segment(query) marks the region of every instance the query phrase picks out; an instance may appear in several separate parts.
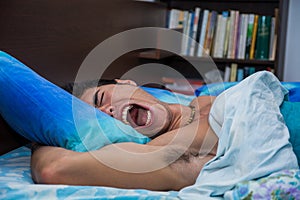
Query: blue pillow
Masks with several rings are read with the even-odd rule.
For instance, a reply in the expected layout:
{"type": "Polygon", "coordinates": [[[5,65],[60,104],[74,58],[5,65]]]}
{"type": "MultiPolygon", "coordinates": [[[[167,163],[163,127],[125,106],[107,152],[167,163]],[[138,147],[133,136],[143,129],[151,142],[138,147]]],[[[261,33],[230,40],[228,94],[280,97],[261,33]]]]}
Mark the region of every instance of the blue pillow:
{"type": "Polygon", "coordinates": [[[89,150],[95,150],[108,144],[120,142],[126,142],[147,143],[150,139],[134,130],[133,128],[113,118],[85,103],[43,78],[26,66],[14,58],[0,50],[0,114],[15,131],[29,140],[49,145],[63,147],[71,150],[83,152],[89,150]]]}
{"type": "MultiPolygon", "coordinates": [[[[237,82],[224,82],[222,83],[214,83],[205,85],[199,88],[195,91],[195,95],[198,96],[204,96],[209,95],[216,96],[218,95],[225,90],[239,83],[237,82]]],[[[281,83],[285,88],[289,90],[288,99],[289,101],[294,102],[300,102],[300,82],[281,82],[281,83]]]]}
{"type": "Polygon", "coordinates": [[[295,152],[298,162],[299,167],[300,165],[300,119],[300,102],[294,102],[284,101],[280,107],[280,110],[284,118],[286,124],[288,128],[290,135],[290,143],[291,141],[293,147],[293,151],[295,152]]]}

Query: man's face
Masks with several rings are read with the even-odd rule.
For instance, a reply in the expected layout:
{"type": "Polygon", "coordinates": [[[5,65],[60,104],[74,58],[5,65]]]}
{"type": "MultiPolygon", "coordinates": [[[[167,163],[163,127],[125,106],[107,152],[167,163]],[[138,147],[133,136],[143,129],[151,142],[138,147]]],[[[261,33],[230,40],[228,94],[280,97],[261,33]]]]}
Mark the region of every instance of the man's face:
{"type": "Polygon", "coordinates": [[[131,126],[141,133],[150,137],[159,134],[166,132],[170,125],[171,119],[171,113],[168,107],[168,105],[160,101],[151,95],[140,88],[132,85],[126,84],[111,84],[98,87],[86,89],[80,99],[104,112],[113,117],[131,126]]]}

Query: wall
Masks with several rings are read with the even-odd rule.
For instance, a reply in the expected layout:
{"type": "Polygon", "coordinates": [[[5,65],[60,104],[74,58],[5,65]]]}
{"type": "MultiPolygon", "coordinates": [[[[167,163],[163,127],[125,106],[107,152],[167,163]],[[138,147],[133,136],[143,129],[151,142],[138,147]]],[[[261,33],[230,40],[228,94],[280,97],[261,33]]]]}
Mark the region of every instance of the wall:
{"type": "Polygon", "coordinates": [[[288,19],[286,41],[286,45],[284,71],[283,81],[300,81],[300,52],[299,54],[300,48],[300,11],[299,13],[300,5],[300,1],[298,0],[289,0],[289,10],[288,19]]]}

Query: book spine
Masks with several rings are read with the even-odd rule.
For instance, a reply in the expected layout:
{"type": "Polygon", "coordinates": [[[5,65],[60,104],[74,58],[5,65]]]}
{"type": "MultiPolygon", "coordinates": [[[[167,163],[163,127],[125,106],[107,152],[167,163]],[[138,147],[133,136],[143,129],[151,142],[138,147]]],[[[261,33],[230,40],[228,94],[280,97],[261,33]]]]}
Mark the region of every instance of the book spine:
{"type": "Polygon", "coordinates": [[[260,16],[259,18],[257,34],[256,48],[255,53],[255,58],[258,59],[269,59],[269,50],[270,34],[271,16],[260,16]]]}
{"type": "Polygon", "coordinates": [[[236,63],[232,63],[231,66],[230,81],[231,82],[235,82],[236,80],[237,73],[237,69],[238,65],[236,63]]]}
{"type": "Polygon", "coordinates": [[[233,45],[232,54],[232,58],[236,58],[236,54],[237,48],[236,48],[239,36],[238,32],[239,28],[239,22],[240,16],[239,11],[236,11],[235,14],[234,30],[233,45]]]}
{"type": "Polygon", "coordinates": [[[221,58],[224,56],[224,52],[226,32],[227,22],[228,16],[228,12],[224,11],[218,20],[218,28],[219,28],[216,33],[220,35],[216,36],[216,41],[217,41],[215,45],[214,50],[215,54],[214,57],[221,58]]]}
{"type": "Polygon", "coordinates": [[[189,13],[188,11],[184,11],[184,15],[183,28],[183,35],[181,43],[181,54],[184,55],[187,49],[188,35],[188,29],[189,23],[188,25],[189,19],[189,13]]]}
{"type": "Polygon", "coordinates": [[[249,17],[249,15],[247,14],[243,14],[242,18],[243,22],[242,21],[241,35],[239,47],[239,53],[238,58],[241,59],[245,59],[246,44],[247,32],[249,17]]]}
{"type": "Polygon", "coordinates": [[[269,45],[269,60],[273,60],[273,55],[272,57],[273,53],[274,42],[275,34],[275,17],[272,17],[271,22],[270,38],[269,45]]]}
{"type": "Polygon", "coordinates": [[[205,42],[206,32],[206,28],[208,20],[209,14],[209,10],[204,10],[203,14],[203,18],[201,26],[201,30],[199,39],[197,55],[199,57],[203,56],[204,40],[205,42]]]}
{"type": "Polygon", "coordinates": [[[218,13],[216,11],[212,11],[211,14],[210,22],[209,25],[208,30],[208,34],[206,39],[205,48],[205,53],[206,55],[210,55],[212,45],[213,41],[214,33],[217,21],[217,19],[218,13]]]}
{"type": "Polygon", "coordinates": [[[244,78],[244,69],[240,68],[237,70],[237,81],[242,81],[244,78]]]}
{"type": "Polygon", "coordinates": [[[234,43],[234,39],[235,35],[234,33],[235,19],[235,14],[236,14],[234,10],[231,10],[230,13],[230,23],[229,27],[230,25],[229,31],[230,29],[229,36],[228,47],[227,58],[234,58],[233,54],[232,54],[234,46],[233,47],[234,43]]]}
{"type": "Polygon", "coordinates": [[[249,17],[247,29],[246,43],[245,58],[248,59],[250,58],[250,51],[252,40],[253,29],[254,19],[254,14],[250,14],[249,17]]]}
{"type": "Polygon", "coordinates": [[[193,21],[193,29],[191,35],[192,39],[191,44],[189,51],[189,56],[194,56],[195,52],[196,42],[196,36],[198,27],[198,23],[199,17],[201,10],[199,7],[197,7],[194,12],[195,14],[193,21]]]}
{"type": "Polygon", "coordinates": [[[241,38],[242,30],[241,31],[243,24],[242,25],[243,21],[243,16],[244,15],[240,14],[237,22],[237,31],[235,43],[235,49],[234,58],[238,58],[239,51],[241,38]]]}
{"type": "Polygon", "coordinates": [[[219,57],[218,53],[220,46],[221,29],[222,17],[222,15],[220,14],[219,13],[218,17],[216,29],[215,40],[213,47],[212,56],[217,58],[218,57],[219,57]]]}
{"type": "Polygon", "coordinates": [[[211,20],[212,12],[209,12],[208,18],[206,26],[205,36],[203,48],[202,56],[207,56],[207,51],[208,41],[209,33],[209,29],[211,22],[211,20]]]}
{"type": "Polygon", "coordinates": [[[226,28],[224,43],[223,58],[227,58],[228,56],[228,48],[229,44],[230,32],[230,19],[228,11],[227,13],[227,17],[226,22],[227,20],[226,24],[226,28]]]}
{"type": "Polygon", "coordinates": [[[179,29],[183,29],[184,17],[184,11],[183,10],[179,10],[179,14],[177,28],[179,29]]]}
{"type": "Polygon", "coordinates": [[[253,28],[252,39],[251,43],[250,54],[249,58],[252,59],[254,59],[255,48],[257,35],[258,21],[259,16],[257,15],[255,15],[254,20],[253,28]]]}
{"type": "Polygon", "coordinates": [[[224,78],[224,82],[229,82],[230,80],[230,78],[231,70],[229,66],[227,66],[225,67],[224,78]]]}

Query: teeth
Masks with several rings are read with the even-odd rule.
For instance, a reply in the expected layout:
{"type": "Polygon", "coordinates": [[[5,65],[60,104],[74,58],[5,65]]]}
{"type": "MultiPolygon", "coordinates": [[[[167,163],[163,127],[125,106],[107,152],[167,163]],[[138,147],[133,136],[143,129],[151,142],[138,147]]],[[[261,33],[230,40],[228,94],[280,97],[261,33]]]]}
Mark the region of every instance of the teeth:
{"type": "Polygon", "coordinates": [[[151,113],[148,109],[147,114],[147,120],[145,125],[147,126],[147,124],[148,126],[151,120],[151,113]]]}
{"type": "MultiPolygon", "coordinates": [[[[130,125],[130,124],[127,119],[127,115],[129,111],[133,106],[129,105],[131,106],[127,106],[123,109],[122,116],[122,121],[126,124],[130,125]]],[[[147,114],[147,119],[145,125],[146,126],[150,124],[151,120],[151,113],[148,109],[147,114]]]]}
{"type": "Polygon", "coordinates": [[[129,106],[125,107],[122,113],[122,119],[125,124],[129,124],[129,122],[127,120],[127,115],[128,111],[132,108],[132,106],[129,106]]]}

